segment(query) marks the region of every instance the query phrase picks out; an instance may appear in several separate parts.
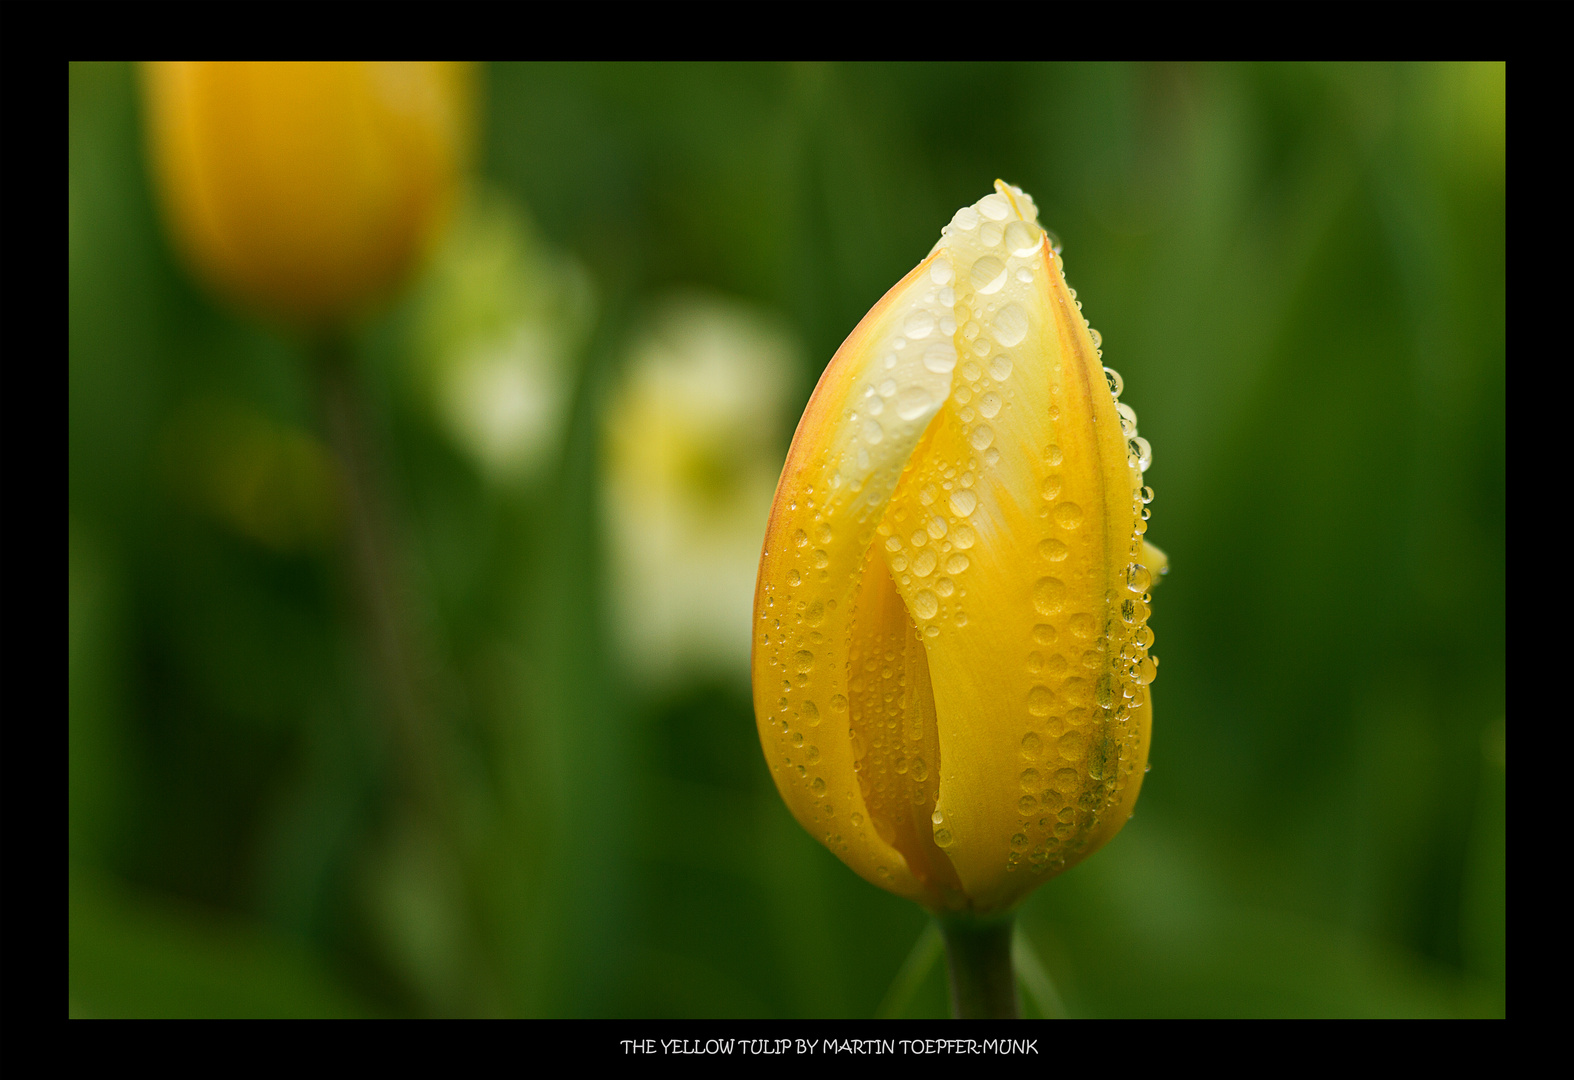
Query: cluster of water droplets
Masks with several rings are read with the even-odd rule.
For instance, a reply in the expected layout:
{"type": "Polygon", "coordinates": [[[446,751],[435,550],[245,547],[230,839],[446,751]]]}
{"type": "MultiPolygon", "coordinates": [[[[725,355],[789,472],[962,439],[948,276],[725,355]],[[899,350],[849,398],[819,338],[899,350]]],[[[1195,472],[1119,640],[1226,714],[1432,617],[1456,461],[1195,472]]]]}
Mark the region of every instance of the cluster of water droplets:
{"type": "MultiPolygon", "coordinates": [[[[1148,622],[1152,575],[1142,561],[1142,545],[1153,491],[1143,483],[1143,473],[1151,463],[1151,447],[1138,435],[1136,413],[1119,399],[1124,387],[1120,375],[1107,366],[1104,371],[1126,446],[1131,495],[1127,561],[1100,611],[1063,614],[1068,594],[1061,569],[1071,551],[1063,537],[1083,524],[1083,508],[1062,498],[1062,482],[1057,472],[1048,472],[1041,492],[1051,533],[1038,544],[1038,555],[1048,572],[1034,582],[1033,607],[1046,621],[1035,626],[1026,668],[1037,681],[1028,692],[1029,727],[1020,739],[1019,827],[1011,837],[1006,870],[1041,874],[1060,870],[1090,842],[1104,817],[1120,804],[1142,754],[1140,724],[1133,722],[1133,712],[1145,704],[1146,688],[1156,675],[1157,660],[1149,653],[1154,638],[1148,622]],[[1057,615],[1064,619],[1059,631],[1052,623],[1057,615]],[[1058,684],[1058,694],[1044,683],[1058,684]]],[[[1044,463],[1054,469],[1064,458],[1059,447],[1052,444],[1044,450],[1044,463]]],[[[1102,361],[1102,337],[1087,326],[1094,347],[1102,361]]],[[[1051,422],[1059,422],[1058,407],[1051,405],[1051,422]]]]}

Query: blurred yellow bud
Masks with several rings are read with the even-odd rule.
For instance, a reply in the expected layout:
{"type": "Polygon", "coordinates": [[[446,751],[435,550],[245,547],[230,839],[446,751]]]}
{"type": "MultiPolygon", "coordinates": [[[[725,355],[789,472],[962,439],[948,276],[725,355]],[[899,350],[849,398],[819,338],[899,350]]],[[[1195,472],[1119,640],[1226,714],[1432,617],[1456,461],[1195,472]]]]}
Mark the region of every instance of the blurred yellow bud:
{"type": "Polygon", "coordinates": [[[172,229],[185,254],[216,287],[242,303],[298,325],[319,326],[351,318],[387,295],[409,274],[433,240],[453,201],[471,137],[474,74],[468,66],[448,63],[256,63],[172,62],[145,65],[143,83],[151,160],[172,229]]]}
{"type": "Polygon", "coordinates": [[[801,420],[776,492],[756,585],[753,682],[759,734],[778,789],[802,825],[867,880],[938,911],[986,916],[1009,911],[1037,886],[1097,850],[1130,818],[1146,767],[1151,719],[1148,591],[1162,556],[1145,544],[1148,447],[1075,297],[1030,197],[998,181],[995,192],[957,213],[932,252],[867,314],[829,363],[801,420]]]}

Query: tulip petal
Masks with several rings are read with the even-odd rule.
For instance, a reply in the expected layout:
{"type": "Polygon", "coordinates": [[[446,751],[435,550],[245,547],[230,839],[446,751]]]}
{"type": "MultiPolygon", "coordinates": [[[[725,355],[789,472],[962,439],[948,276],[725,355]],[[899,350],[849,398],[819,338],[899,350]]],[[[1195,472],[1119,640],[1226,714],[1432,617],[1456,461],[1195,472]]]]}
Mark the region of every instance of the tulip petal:
{"type": "Polygon", "coordinates": [[[926,651],[913,620],[895,586],[879,548],[870,551],[854,609],[848,651],[851,736],[859,786],[878,835],[902,854],[910,872],[925,886],[934,908],[957,909],[967,906],[956,871],[936,841],[932,818],[941,774],[940,746],[926,651]]]}
{"type": "Polygon", "coordinates": [[[1120,614],[1134,553],[1140,472],[1130,467],[1120,423],[1095,345],[1044,233],[1003,189],[959,216],[939,245],[957,269],[958,379],[909,466],[879,528],[893,580],[924,637],[939,724],[942,771],[934,827],[976,911],[1007,909],[1044,879],[1086,857],[1146,757],[1146,736],[1128,718],[1117,718],[1126,689],[1124,648],[1131,631],[1120,614]]]}
{"type": "Polygon", "coordinates": [[[828,364],[801,420],[779,482],[763,550],[756,594],[752,667],[757,723],[777,787],[797,820],[865,878],[903,896],[933,904],[932,898],[901,852],[879,835],[857,780],[848,706],[847,652],[853,611],[876,526],[916,445],[949,395],[955,363],[952,272],[944,253],[931,253],[867,314],[828,364]]]}

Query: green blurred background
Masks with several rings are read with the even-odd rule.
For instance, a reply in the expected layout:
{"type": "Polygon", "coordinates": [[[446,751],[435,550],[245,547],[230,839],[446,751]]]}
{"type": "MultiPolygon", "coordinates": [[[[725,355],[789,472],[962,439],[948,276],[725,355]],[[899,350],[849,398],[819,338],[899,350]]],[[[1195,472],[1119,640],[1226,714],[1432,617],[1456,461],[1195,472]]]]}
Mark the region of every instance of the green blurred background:
{"type": "Polygon", "coordinates": [[[772,787],[754,729],[747,674],[748,604],[771,486],[817,374],[859,317],[929,249],[952,213],[1004,178],[1033,194],[1155,452],[1153,537],[1173,563],[1154,608],[1160,658],[1153,763],[1135,818],[1102,853],[1037,892],[1021,922],[1070,1015],[1502,1015],[1505,983],[1505,69],[1498,66],[521,65],[488,67],[473,198],[422,276],[356,338],[372,427],[384,459],[413,613],[433,663],[432,799],[409,798],[344,572],[342,515],[303,347],[209,299],[171,253],[148,179],[133,68],[82,64],[70,70],[70,1008],[73,1015],[456,1014],[673,1017],[945,1016],[943,970],[927,967],[909,995],[891,991],[927,917],[861,881],[795,825],[772,787]]]}

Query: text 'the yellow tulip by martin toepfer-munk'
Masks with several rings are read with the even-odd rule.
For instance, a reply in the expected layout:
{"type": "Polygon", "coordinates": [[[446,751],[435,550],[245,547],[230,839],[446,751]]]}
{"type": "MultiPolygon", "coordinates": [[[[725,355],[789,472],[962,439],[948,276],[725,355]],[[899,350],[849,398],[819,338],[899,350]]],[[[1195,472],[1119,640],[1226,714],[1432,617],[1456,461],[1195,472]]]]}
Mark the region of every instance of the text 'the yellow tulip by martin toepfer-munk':
{"type": "Polygon", "coordinates": [[[1151,731],[1149,592],[1166,559],[1143,539],[1152,492],[1142,482],[1151,455],[1115,372],[1102,366],[1099,334],[1088,326],[1031,197],[999,181],[994,193],[957,212],[932,251],[865,316],[830,361],[801,419],[776,492],[756,586],[752,672],[758,732],[777,787],[799,823],[865,879],[941,914],[985,919],[1011,911],[1035,887],[1096,851],[1129,819],[1143,779],[1151,731]]]}

